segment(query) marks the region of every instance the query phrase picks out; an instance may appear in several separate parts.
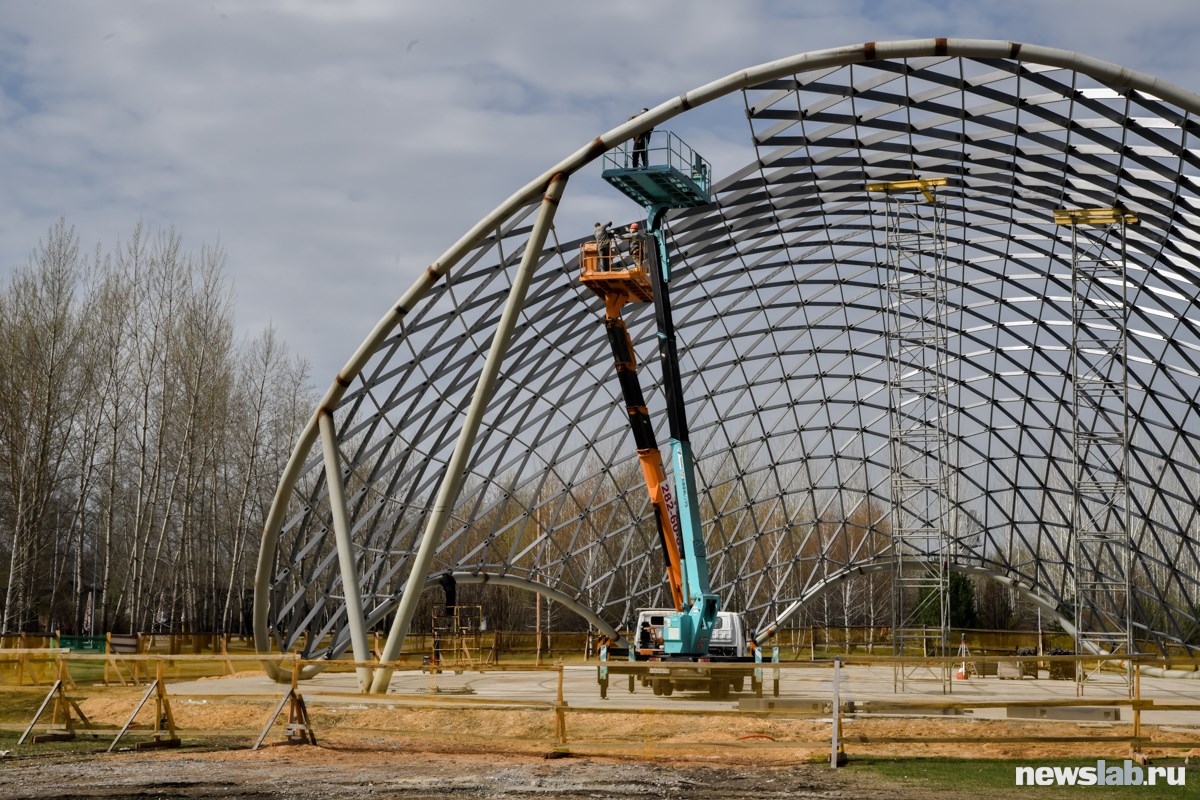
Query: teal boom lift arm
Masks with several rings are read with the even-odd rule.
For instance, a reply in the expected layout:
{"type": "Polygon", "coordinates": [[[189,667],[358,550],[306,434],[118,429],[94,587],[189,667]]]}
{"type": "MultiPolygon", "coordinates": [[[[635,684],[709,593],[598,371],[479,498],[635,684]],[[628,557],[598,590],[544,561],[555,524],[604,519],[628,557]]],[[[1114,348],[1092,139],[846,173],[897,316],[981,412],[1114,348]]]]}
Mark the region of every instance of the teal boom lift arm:
{"type": "Polygon", "coordinates": [[[666,618],[663,631],[664,649],[669,655],[700,656],[707,654],[720,603],[719,597],[712,591],[709,579],[706,547],[703,536],[697,496],[693,454],[688,430],[676,338],[669,293],[669,259],[664,233],[660,224],[666,207],[648,208],[648,233],[656,243],[658,269],[651,269],[658,342],[666,400],[672,468],[678,505],[685,607],[681,612],[666,618]]]}

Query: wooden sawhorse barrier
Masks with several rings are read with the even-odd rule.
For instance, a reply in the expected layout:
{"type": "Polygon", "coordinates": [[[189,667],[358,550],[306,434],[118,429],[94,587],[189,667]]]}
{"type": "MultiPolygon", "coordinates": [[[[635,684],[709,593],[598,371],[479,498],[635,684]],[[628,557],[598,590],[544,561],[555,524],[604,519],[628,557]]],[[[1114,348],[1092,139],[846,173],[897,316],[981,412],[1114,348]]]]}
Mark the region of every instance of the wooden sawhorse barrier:
{"type": "Polygon", "coordinates": [[[298,690],[298,679],[300,667],[298,661],[292,668],[290,687],[270,716],[262,732],[251,749],[256,751],[260,748],[285,707],[289,707],[289,720],[285,729],[285,738],[275,744],[301,744],[316,745],[317,741],[312,726],[310,717],[303,697],[298,690]]]}

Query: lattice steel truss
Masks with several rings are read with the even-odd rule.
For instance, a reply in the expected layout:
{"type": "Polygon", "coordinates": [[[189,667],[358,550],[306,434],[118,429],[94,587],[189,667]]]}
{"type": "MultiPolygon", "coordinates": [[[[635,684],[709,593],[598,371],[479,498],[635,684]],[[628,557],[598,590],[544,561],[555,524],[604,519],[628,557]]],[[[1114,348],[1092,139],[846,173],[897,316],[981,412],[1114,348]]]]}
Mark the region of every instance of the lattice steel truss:
{"type": "MultiPolygon", "coordinates": [[[[1132,548],[1129,507],[1128,290],[1124,215],[1112,209],[1116,222],[1082,223],[1071,224],[1072,297],[1072,347],[1071,351],[1073,480],[1071,575],[1074,591],[1074,616],[1077,654],[1102,650],[1115,653],[1134,653],[1130,600],[1132,548]]],[[[1077,685],[1082,687],[1083,663],[1077,663],[1077,685]]]]}
{"type": "MultiPolygon", "coordinates": [[[[555,175],[599,182],[592,161],[650,124],[687,134],[694,106],[748,121],[749,156],[741,169],[715,162],[714,205],[674,213],[667,222],[674,267],[672,291],[713,582],[725,606],[745,611],[762,632],[800,620],[814,598],[835,599],[851,614],[884,626],[892,609],[862,587],[889,574],[892,562],[888,376],[894,367],[886,338],[885,213],[866,182],[945,177],[948,329],[940,378],[944,381],[954,570],[991,574],[1073,627],[1072,521],[1074,512],[1071,248],[1051,220],[1055,208],[1121,207],[1142,221],[1126,232],[1128,489],[1112,507],[1129,518],[1127,630],[1137,650],[1192,653],[1200,635],[1200,289],[1199,98],[1152,77],[1061,51],[1003,42],[926,40],[873,44],[809,53],[747,70],[670,100],[580,148],[474,226],[390,310],[337,377],[296,449],[264,530],[255,600],[255,640],[315,655],[351,647],[344,586],[360,599],[362,627],[382,627],[397,607],[431,516],[441,513],[447,526],[428,554],[432,571],[542,590],[602,627],[629,624],[634,609],[663,603],[662,563],[594,299],[576,280],[578,241],[591,230],[551,230],[543,246],[533,236],[547,227],[545,194],[555,175]],[[495,383],[471,401],[524,256],[529,282],[495,383]],[[478,433],[463,462],[461,491],[437,509],[438,490],[471,409],[480,412],[478,433]],[[331,476],[345,496],[331,506],[331,476]],[[338,563],[338,528],[349,562],[338,563]]],[[[626,319],[638,348],[655,340],[648,308],[633,308],[626,319]]],[[[648,404],[660,430],[664,405],[656,370],[642,366],[648,404]]],[[[1111,631],[1121,623],[1098,619],[1091,631],[1111,631]]],[[[428,583],[419,569],[410,596],[428,583]]]]}
{"type": "MultiPolygon", "coordinates": [[[[894,568],[892,574],[892,637],[894,655],[950,655],[949,579],[952,550],[950,523],[950,441],[947,423],[949,393],[946,208],[927,188],[928,200],[911,201],[888,194],[886,237],[887,271],[882,280],[887,289],[886,328],[889,397],[890,487],[890,533],[894,568]]],[[[895,667],[894,688],[903,689],[909,677],[924,669],[898,662],[895,667]]],[[[951,672],[946,661],[935,670],[944,687],[948,687],[951,672]]]]}

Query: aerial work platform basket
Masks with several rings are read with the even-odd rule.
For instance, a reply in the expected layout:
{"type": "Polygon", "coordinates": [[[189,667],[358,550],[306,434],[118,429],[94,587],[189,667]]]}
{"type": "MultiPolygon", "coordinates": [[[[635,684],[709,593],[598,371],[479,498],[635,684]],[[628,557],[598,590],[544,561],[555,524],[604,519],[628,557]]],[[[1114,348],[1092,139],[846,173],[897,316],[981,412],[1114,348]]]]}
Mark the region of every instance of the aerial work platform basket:
{"type": "Polygon", "coordinates": [[[643,147],[639,147],[637,139],[630,140],[607,152],[602,158],[603,178],[643,207],[660,206],[675,208],[686,208],[702,206],[711,202],[710,187],[711,169],[709,163],[671,131],[652,131],[643,147]]]}
{"type": "Polygon", "coordinates": [[[650,270],[660,269],[659,246],[663,243],[658,228],[661,212],[666,209],[699,207],[711,203],[710,186],[711,170],[709,163],[671,131],[652,131],[625,142],[604,154],[602,161],[604,179],[647,210],[650,232],[634,223],[626,234],[602,239],[597,222],[597,241],[583,242],[580,252],[581,282],[604,300],[610,317],[616,314],[625,303],[653,301],[653,292],[650,270]]]}
{"type": "Polygon", "coordinates": [[[647,269],[652,260],[651,256],[653,244],[646,235],[614,239],[605,245],[595,241],[584,242],[580,249],[581,282],[607,302],[611,299],[620,303],[635,302],[651,302],[653,295],[651,282],[647,269]]]}

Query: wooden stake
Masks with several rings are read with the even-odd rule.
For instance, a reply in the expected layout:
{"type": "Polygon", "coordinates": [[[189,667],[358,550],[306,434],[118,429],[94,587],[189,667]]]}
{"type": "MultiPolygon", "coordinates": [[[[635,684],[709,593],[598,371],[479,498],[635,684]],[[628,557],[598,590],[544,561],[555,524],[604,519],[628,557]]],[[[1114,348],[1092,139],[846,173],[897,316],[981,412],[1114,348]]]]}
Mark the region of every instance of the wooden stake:
{"type": "Polygon", "coordinates": [[[1140,754],[1141,746],[1140,742],[1141,732],[1141,706],[1140,663],[1133,663],[1133,681],[1132,683],[1134,704],[1132,709],[1133,723],[1133,736],[1135,740],[1131,749],[1133,757],[1137,758],[1140,754]]]}
{"type": "Polygon", "coordinates": [[[567,743],[567,738],[565,718],[566,703],[564,697],[563,685],[564,681],[564,669],[561,660],[558,665],[557,691],[555,707],[555,733],[556,743],[561,745],[567,743]]]}

